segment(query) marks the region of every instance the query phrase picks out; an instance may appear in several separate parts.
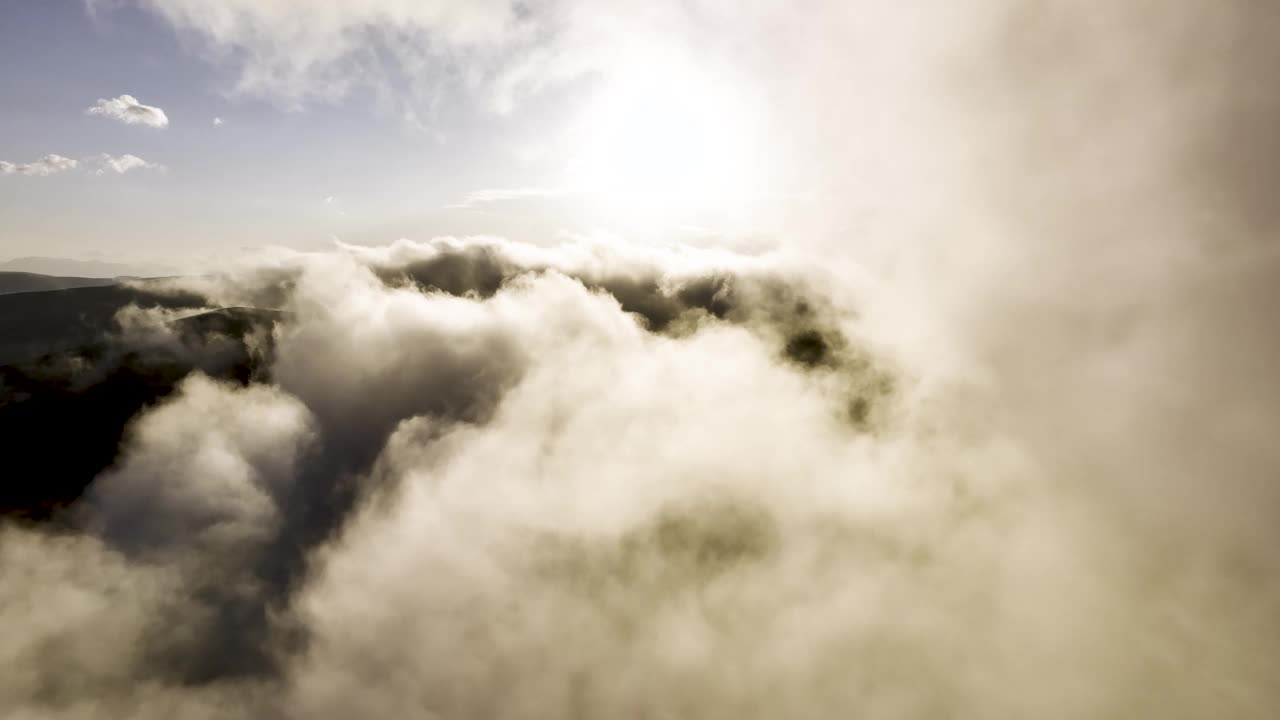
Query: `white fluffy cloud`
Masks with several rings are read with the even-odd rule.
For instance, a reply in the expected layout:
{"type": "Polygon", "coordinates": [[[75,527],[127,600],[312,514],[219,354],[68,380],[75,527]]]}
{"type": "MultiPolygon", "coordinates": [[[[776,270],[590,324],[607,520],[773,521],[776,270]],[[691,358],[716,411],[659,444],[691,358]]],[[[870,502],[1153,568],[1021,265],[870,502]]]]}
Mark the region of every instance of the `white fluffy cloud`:
{"type": "Polygon", "coordinates": [[[0,161],[0,174],[7,175],[47,176],[61,173],[76,169],[79,165],[79,161],[56,154],[49,154],[38,160],[26,163],[17,163],[6,161],[0,161]]]}
{"type": "Polygon", "coordinates": [[[164,170],[163,166],[156,163],[150,162],[131,154],[126,154],[119,156],[114,156],[107,154],[102,154],[95,160],[98,167],[95,174],[100,176],[110,174],[125,174],[137,170],[164,170]]]}
{"type": "Polygon", "coordinates": [[[1089,327],[1049,328],[1078,344],[1041,350],[1046,330],[1031,319],[991,358],[989,340],[975,335],[943,356],[925,346],[882,349],[857,294],[846,296],[829,273],[774,257],[584,242],[546,249],[485,238],[282,255],[275,266],[176,283],[226,304],[275,304],[287,311],[276,328],[271,382],[242,389],[196,377],[132,426],[121,462],[97,481],[80,507],[88,532],[60,542],[14,529],[5,540],[7,572],[22,572],[24,595],[50,601],[0,605],[22,673],[0,680],[0,699],[35,716],[73,717],[91,702],[138,717],[303,715],[320,718],[429,714],[529,718],[581,716],[820,717],[839,707],[890,720],[947,712],[986,717],[1150,715],[1194,718],[1226,706],[1234,717],[1266,719],[1277,702],[1272,525],[1271,443],[1243,430],[1275,421],[1275,407],[1243,390],[1269,380],[1271,363],[1244,362],[1210,382],[1228,405],[1191,408],[1195,387],[1133,376],[1154,362],[1173,378],[1198,375],[1206,351],[1183,332],[1232,334],[1209,318],[1240,316],[1259,299],[1221,286],[1198,293],[1201,318],[1170,304],[1119,343],[1089,327]],[[1185,419],[1228,457],[1170,441],[1185,419]],[[822,328],[830,356],[790,352],[808,328],[822,328]],[[875,406],[870,423],[851,422],[851,394],[875,406]],[[878,372],[893,378],[891,390],[867,394],[878,372]],[[97,623],[111,628],[106,638],[81,630],[97,623]]]}
{"type": "Polygon", "coordinates": [[[189,560],[182,555],[195,552],[207,571],[219,563],[229,561],[269,536],[278,520],[275,502],[286,490],[296,464],[296,457],[310,437],[310,413],[294,399],[264,387],[232,391],[196,374],[179,389],[177,399],[146,415],[134,428],[133,441],[121,466],[99,479],[89,500],[94,524],[128,551],[151,558],[189,560]],[[178,476],[170,475],[178,467],[184,468],[178,476]]]}
{"type": "Polygon", "coordinates": [[[87,114],[106,117],[129,125],[138,124],[156,128],[166,128],[169,124],[169,120],[166,114],[161,108],[142,104],[135,97],[126,94],[110,99],[99,99],[96,104],[86,110],[87,114]]]}

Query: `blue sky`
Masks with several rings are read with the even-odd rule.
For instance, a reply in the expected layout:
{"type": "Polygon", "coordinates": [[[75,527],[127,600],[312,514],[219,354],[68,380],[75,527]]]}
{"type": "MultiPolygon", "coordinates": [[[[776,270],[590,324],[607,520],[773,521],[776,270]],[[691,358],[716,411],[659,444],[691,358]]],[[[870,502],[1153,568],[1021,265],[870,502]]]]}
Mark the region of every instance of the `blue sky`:
{"type": "Polygon", "coordinates": [[[0,163],[0,259],[33,254],[189,264],[274,244],[305,248],[342,241],[374,243],[447,234],[498,234],[541,243],[575,233],[759,235],[757,224],[745,232],[740,210],[764,204],[745,189],[752,146],[744,129],[748,119],[764,117],[730,76],[738,72],[697,27],[727,12],[714,3],[690,16],[679,2],[631,11],[571,0],[530,7],[504,1],[401,4],[387,0],[319,6],[293,0],[8,0],[0,24],[0,163]],[[124,96],[164,112],[168,127],[128,124],[85,111],[96,103],[124,96]],[[77,161],[79,167],[58,173],[36,172],[31,165],[52,154],[77,161]],[[126,173],[102,171],[105,156],[138,158],[126,173]]]}
{"type": "Polygon", "coordinates": [[[378,242],[408,233],[478,232],[472,213],[440,210],[473,190],[529,183],[518,157],[507,147],[519,139],[510,127],[549,112],[534,103],[517,118],[485,111],[463,98],[437,100],[430,109],[412,108],[409,101],[380,99],[374,90],[357,88],[342,98],[296,105],[278,97],[237,92],[239,65],[218,61],[195,37],[185,36],[154,13],[126,3],[90,9],[80,0],[16,0],[6,3],[0,29],[0,93],[8,100],[0,106],[0,160],[27,164],[52,153],[83,161],[81,170],[47,177],[0,176],[0,257],[39,254],[132,259],[183,259],[193,254],[231,252],[242,246],[328,244],[333,235],[378,242]],[[126,94],[164,110],[171,123],[165,129],[128,125],[84,112],[98,100],[126,94]],[[96,177],[83,160],[101,155],[132,155],[163,166],[163,171],[135,170],[123,175],[96,177]],[[431,113],[426,122],[405,116],[409,110],[431,113]]]}

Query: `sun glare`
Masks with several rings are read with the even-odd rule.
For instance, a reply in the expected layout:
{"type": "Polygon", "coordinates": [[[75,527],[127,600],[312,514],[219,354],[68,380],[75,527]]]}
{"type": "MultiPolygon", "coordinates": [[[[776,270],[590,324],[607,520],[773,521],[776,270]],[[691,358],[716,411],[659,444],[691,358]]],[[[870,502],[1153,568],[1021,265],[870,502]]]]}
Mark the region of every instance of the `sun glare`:
{"type": "Polygon", "coordinates": [[[747,202],[753,179],[750,113],[730,83],[719,80],[689,64],[649,56],[631,63],[613,75],[586,105],[571,135],[566,184],[584,191],[604,205],[617,210],[666,211],[729,210],[747,202]]]}

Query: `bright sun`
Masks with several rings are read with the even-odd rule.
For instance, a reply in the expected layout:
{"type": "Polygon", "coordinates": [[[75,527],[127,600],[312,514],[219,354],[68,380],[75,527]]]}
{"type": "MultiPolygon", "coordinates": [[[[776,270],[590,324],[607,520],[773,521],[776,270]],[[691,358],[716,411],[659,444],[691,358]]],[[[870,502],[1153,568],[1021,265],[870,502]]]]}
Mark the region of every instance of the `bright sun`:
{"type": "Polygon", "coordinates": [[[587,105],[570,138],[572,148],[565,184],[588,193],[614,209],[650,211],[728,210],[747,202],[753,180],[752,141],[748,120],[752,115],[728,82],[719,81],[695,67],[651,55],[629,63],[611,77],[587,105]]]}

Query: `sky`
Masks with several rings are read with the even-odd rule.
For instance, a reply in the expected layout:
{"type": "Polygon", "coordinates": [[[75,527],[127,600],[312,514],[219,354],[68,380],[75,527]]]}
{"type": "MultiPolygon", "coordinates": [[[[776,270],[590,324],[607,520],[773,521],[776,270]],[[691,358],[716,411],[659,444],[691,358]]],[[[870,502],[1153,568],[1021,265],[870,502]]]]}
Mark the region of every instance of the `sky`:
{"type": "Polygon", "coordinates": [[[427,217],[490,178],[470,170],[476,147],[442,145],[431,133],[411,127],[392,111],[380,112],[360,98],[311,110],[292,110],[271,100],[234,93],[237,71],[206,60],[163,19],[135,7],[101,7],[92,12],[82,2],[9,2],[2,25],[4,52],[0,82],[8,99],[1,119],[4,159],[26,163],[54,153],[78,159],[105,154],[133,154],[164,167],[99,178],[83,171],[56,177],[5,177],[3,249],[10,256],[29,254],[166,259],[214,249],[234,249],[242,245],[324,243],[330,235],[365,230],[378,234],[389,199],[412,206],[427,217]],[[163,128],[126,124],[84,112],[99,100],[127,94],[163,109],[170,122],[163,128]]]}
{"type": "MultiPolygon", "coordinates": [[[[544,244],[583,234],[743,248],[798,247],[851,258],[878,274],[918,264],[906,255],[1005,253],[1039,211],[1116,216],[1103,205],[1135,192],[1152,200],[1130,219],[1160,226],[1168,202],[1183,202],[1201,229],[1175,222],[1177,232],[1262,231],[1268,220],[1273,95],[1249,68],[1267,64],[1270,18],[1236,3],[1216,12],[1136,1],[1100,12],[1067,1],[1037,10],[1011,0],[993,0],[943,8],[912,4],[884,10],[864,3],[822,3],[803,13],[768,0],[661,2],[632,7],[578,0],[328,3],[179,0],[11,0],[0,25],[0,158],[5,164],[0,252],[205,265],[268,246],[307,248],[485,234],[544,244]],[[163,113],[164,123],[126,122],[91,107],[125,98],[163,113]],[[79,163],[52,173],[31,165],[53,154],[79,163]],[[965,243],[947,243],[933,227],[944,215],[965,243]]],[[[1170,240],[1175,255],[1198,243],[1170,240]]]]}
{"type": "Polygon", "coordinates": [[[753,183],[761,122],[759,85],[685,37],[696,24],[713,22],[726,10],[714,6],[618,12],[589,4],[423,3],[378,2],[336,5],[322,11],[298,4],[19,0],[7,3],[0,29],[0,91],[0,159],[19,168],[56,154],[81,165],[48,174],[15,170],[5,175],[1,253],[185,263],[267,245],[321,247],[333,241],[386,242],[405,236],[518,232],[526,241],[547,242],[570,233],[596,231],[738,238],[763,235],[756,224],[787,189],[753,183]],[[164,124],[129,122],[87,109],[120,97],[162,111],[164,124]],[[103,155],[141,158],[123,172],[104,166],[103,155]]]}

